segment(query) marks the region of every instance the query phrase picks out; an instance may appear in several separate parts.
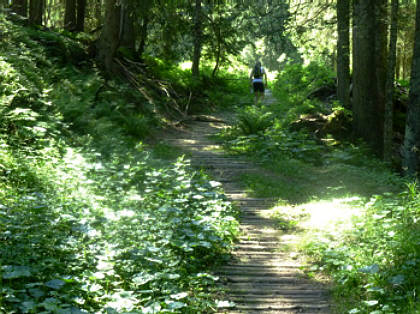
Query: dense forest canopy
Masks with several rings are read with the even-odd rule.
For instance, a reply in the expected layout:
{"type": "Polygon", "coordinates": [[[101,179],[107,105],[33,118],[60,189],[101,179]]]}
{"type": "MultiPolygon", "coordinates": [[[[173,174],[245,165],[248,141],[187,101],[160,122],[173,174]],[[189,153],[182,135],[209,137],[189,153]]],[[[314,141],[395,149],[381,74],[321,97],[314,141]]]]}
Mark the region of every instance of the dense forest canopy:
{"type": "MultiPolygon", "coordinates": [[[[194,30],[195,22],[200,22],[202,30],[201,40],[203,48],[203,55],[207,61],[219,62],[223,63],[227,57],[242,56],[241,60],[251,64],[257,57],[263,58],[264,63],[274,70],[278,70],[283,62],[306,60],[307,62],[317,60],[324,62],[330,66],[335,66],[337,57],[336,47],[337,29],[336,1],[325,1],[321,0],[309,1],[294,0],[286,1],[279,0],[263,1],[226,1],[222,0],[200,1],[140,1],[130,0],[109,2],[104,0],[92,1],[71,1],[49,0],[39,1],[42,5],[38,7],[34,6],[38,1],[21,0],[19,1],[3,0],[4,7],[28,19],[30,23],[41,25],[52,30],[67,30],[71,32],[84,32],[97,39],[104,30],[107,6],[114,14],[120,12],[121,18],[118,22],[119,46],[132,45],[138,57],[145,51],[147,55],[151,55],[176,61],[193,60],[194,30]],[[197,20],[196,10],[197,4],[202,2],[197,20]]],[[[397,78],[409,79],[414,33],[414,23],[415,1],[401,1],[398,21],[397,78]]],[[[388,23],[390,19],[388,11],[381,18],[388,23]]]]}

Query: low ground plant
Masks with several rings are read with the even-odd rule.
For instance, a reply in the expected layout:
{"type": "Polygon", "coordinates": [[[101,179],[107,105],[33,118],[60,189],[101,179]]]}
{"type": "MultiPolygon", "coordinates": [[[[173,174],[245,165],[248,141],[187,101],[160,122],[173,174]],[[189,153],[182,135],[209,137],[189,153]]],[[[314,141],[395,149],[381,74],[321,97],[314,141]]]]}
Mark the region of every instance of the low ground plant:
{"type": "Polygon", "coordinates": [[[43,45],[43,38],[83,50],[72,38],[62,39],[61,35],[17,26],[0,17],[0,27],[3,31],[0,43],[0,229],[0,313],[158,313],[197,313],[214,311],[217,305],[216,277],[211,273],[212,268],[225,257],[238,231],[234,208],[226,200],[217,182],[210,181],[205,174],[193,170],[186,159],[170,153],[162,146],[153,152],[140,142],[161,119],[151,114],[154,106],[121,81],[104,80],[96,69],[71,63],[65,58],[54,60],[57,47],[50,51],[43,45]]]}

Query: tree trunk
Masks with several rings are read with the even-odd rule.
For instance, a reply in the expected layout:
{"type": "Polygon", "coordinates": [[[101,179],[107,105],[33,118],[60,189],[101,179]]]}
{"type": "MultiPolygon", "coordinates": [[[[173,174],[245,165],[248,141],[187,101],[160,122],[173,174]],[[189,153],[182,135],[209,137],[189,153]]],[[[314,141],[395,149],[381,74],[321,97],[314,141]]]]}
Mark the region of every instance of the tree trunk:
{"type": "Polygon", "coordinates": [[[402,53],[401,48],[397,48],[396,66],[395,72],[396,78],[398,81],[401,77],[401,55],[402,53]]]}
{"type": "Polygon", "coordinates": [[[195,0],[195,5],[194,28],[194,50],[193,54],[192,73],[193,77],[198,78],[199,76],[199,67],[201,54],[202,36],[202,19],[201,4],[201,0],[195,0]]]}
{"type": "Polygon", "coordinates": [[[162,29],[162,37],[163,41],[162,46],[162,57],[167,60],[175,60],[176,58],[175,54],[173,50],[174,44],[176,44],[176,38],[177,32],[176,23],[174,22],[175,18],[174,14],[170,13],[167,14],[167,19],[163,28],[162,29]]]}
{"type": "Polygon", "coordinates": [[[105,19],[104,24],[98,43],[98,52],[97,56],[98,60],[105,68],[106,72],[113,72],[114,69],[113,64],[113,59],[117,50],[119,45],[120,23],[120,12],[121,8],[119,4],[118,0],[106,0],[105,5],[105,19]]]}
{"type": "Polygon", "coordinates": [[[386,89],[385,87],[386,95],[385,105],[384,128],[384,161],[391,161],[392,153],[393,125],[393,100],[394,82],[395,74],[397,45],[398,27],[398,10],[399,0],[391,0],[391,15],[390,36],[388,58],[388,64],[386,84],[386,89]]]}
{"type": "Polygon", "coordinates": [[[66,0],[65,5],[65,9],[64,26],[65,30],[72,32],[76,30],[76,0],[66,0]]]}
{"type": "Polygon", "coordinates": [[[375,8],[374,10],[376,14],[375,19],[375,62],[376,82],[375,99],[376,97],[375,105],[376,117],[377,121],[376,126],[378,132],[376,133],[377,139],[376,145],[374,147],[377,152],[381,157],[383,156],[384,132],[385,101],[387,70],[387,39],[388,35],[387,18],[388,13],[387,8],[388,0],[375,0],[375,8]]]}
{"type": "Polygon", "coordinates": [[[27,17],[28,3],[28,1],[26,0],[14,0],[12,4],[12,11],[15,13],[24,17],[27,17]]]}
{"type": "Polygon", "coordinates": [[[86,7],[86,0],[77,0],[77,11],[76,30],[78,32],[83,32],[84,30],[85,21],[86,7]]]}
{"type": "Polygon", "coordinates": [[[128,50],[131,55],[134,55],[135,49],[135,33],[134,20],[133,11],[127,6],[122,6],[121,11],[122,9],[122,13],[121,15],[123,19],[122,23],[122,27],[120,37],[120,46],[123,47],[128,50]]]}
{"type": "Polygon", "coordinates": [[[419,167],[420,139],[420,0],[417,0],[416,16],[415,39],[412,63],[408,109],[406,123],[406,127],[403,152],[403,168],[406,175],[413,176],[417,175],[418,165],[419,167]]]}
{"type": "Polygon", "coordinates": [[[30,0],[29,17],[29,24],[32,25],[42,25],[43,18],[44,2],[46,0],[30,0]]]}
{"type": "Polygon", "coordinates": [[[99,28],[102,24],[102,0],[96,0],[95,3],[95,11],[96,27],[98,27],[99,28]]]}
{"type": "Polygon", "coordinates": [[[349,66],[350,60],[350,40],[349,36],[350,9],[350,0],[337,0],[337,13],[338,31],[337,54],[337,93],[338,99],[345,108],[349,108],[349,104],[350,70],[349,66]]]}
{"type": "Polygon", "coordinates": [[[139,47],[137,53],[141,60],[143,54],[145,50],[147,40],[148,32],[149,17],[147,13],[143,18],[142,24],[140,30],[140,42],[139,47]]]}
{"type": "Polygon", "coordinates": [[[374,105],[371,93],[374,91],[374,72],[372,68],[374,64],[374,55],[372,47],[372,43],[374,43],[373,25],[372,21],[373,11],[373,0],[354,0],[354,19],[353,42],[353,102],[352,106],[353,112],[353,125],[355,133],[370,142],[374,141],[375,137],[371,138],[374,132],[370,132],[369,126],[371,126],[372,117],[374,116],[373,109],[374,105]]]}
{"type": "Polygon", "coordinates": [[[362,137],[377,154],[382,155],[383,147],[383,131],[384,97],[386,66],[386,26],[384,32],[383,21],[379,17],[382,11],[385,0],[354,0],[353,70],[353,126],[356,135],[362,137]]]}

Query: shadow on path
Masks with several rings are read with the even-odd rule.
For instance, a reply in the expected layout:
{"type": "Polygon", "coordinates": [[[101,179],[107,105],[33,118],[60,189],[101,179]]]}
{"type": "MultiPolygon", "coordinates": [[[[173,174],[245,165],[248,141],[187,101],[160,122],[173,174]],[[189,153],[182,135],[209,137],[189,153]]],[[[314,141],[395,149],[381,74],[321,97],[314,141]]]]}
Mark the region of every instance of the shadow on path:
{"type": "Polygon", "coordinates": [[[227,264],[220,269],[221,283],[226,292],[226,299],[233,302],[230,306],[218,310],[223,313],[330,313],[327,287],[304,276],[305,266],[302,262],[298,253],[293,251],[294,245],[298,238],[293,231],[287,232],[279,230],[276,220],[264,217],[264,212],[270,209],[274,204],[276,200],[272,198],[258,198],[250,197],[238,183],[238,179],[242,174],[265,173],[258,166],[238,157],[229,156],[223,152],[222,148],[213,141],[208,138],[227,126],[221,122],[190,122],[187,129],[165,135],[165,141],[187,153],[190,157],[192,165],[204,169],[217,181],[221,182],[228,198],[240,207],[240,220],[242,233],[230,260],[227,264]]]}

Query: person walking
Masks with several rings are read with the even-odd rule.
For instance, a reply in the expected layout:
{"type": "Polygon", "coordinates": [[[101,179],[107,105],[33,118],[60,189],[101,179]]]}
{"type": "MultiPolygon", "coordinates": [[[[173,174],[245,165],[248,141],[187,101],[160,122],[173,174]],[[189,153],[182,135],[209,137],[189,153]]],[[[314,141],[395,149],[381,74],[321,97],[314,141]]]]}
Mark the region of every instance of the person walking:
{"type": "Polygon", "coordinates": [[[254,94],[254,103],[257,104],[261,101],[265,101],[264,100],[265,87],[267,86],[267,76],[265,70],[262,66],[260,61],[257,61],[250,73],[250,84],[252,84],[252,86],[254,94]]]}

